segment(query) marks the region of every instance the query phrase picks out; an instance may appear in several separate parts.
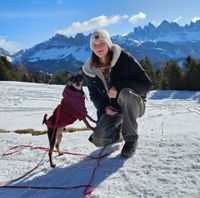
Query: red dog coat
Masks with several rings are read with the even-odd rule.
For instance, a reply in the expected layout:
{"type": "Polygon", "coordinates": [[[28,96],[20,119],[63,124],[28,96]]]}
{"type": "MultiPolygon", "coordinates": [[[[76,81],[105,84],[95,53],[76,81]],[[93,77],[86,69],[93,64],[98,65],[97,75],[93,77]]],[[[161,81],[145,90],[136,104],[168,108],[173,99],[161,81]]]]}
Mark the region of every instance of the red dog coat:
{"type": "Polygon", "coordinates": [[[82,91],[75,91],[66,86],[64,89],[62,94],[63,98],[61,101],[61,102],[56,108],[53,113],[53,115],[46,120],[46,124],[48,128],[54,128],[64,127],[67,125],[69,125],[76,121],[77,119],[81,120],[86,117],[87,113],[85,105],[84,95],[82,91]]]}

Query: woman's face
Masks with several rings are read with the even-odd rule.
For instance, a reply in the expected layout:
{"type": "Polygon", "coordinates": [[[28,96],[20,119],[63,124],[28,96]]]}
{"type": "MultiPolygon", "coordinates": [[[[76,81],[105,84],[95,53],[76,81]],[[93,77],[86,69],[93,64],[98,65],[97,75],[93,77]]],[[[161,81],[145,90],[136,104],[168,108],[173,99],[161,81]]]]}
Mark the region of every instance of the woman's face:
{"type": "Polygon", "coordinates": [[[107,44],[107,43],[104,42],[98,39],[94,39],[96,40],[92,43],[92,47],[93,51],[95,54],[96,55],[100,58],[105,58],[108,52],[109,48],[107,44]]]}

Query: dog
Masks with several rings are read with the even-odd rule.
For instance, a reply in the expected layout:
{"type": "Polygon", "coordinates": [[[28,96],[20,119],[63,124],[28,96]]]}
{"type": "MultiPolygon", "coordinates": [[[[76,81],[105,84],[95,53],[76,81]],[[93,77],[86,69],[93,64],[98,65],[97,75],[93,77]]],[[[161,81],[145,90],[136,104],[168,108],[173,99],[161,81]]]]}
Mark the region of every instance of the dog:
{"type": "Polygon", "coordinates": [[[87,113],[84,100],[85,98],[84,93],[82,89],[83,85],[83,75],[84,75],[81,69],[80,69],[77,74],[78,75],[73,75],[69,72],[66,73],[67,83],[62,93],[63,97],[60,104],[56,107],[53,113],[53,115],[48,118],[47,119],[47,114],[44,115],[42,123],[47,125],[47,131],[50,148],[49,153],[48,152],[50,165],[53,169],[57,165],[53,163],[52,156],[53,151],[54,147],[55,146],[59,156],[64,154],[63,153],[60,149],[60,145],[62,138],[62,133],[64,129],[67,125],[71,124],[77,120],[83,120],[86,126],[92,130],[94,130],[94,126],[93,128],[89,123],[87,119],[91,121],[96,123],[96,121],[90,117],[87,113]]]}

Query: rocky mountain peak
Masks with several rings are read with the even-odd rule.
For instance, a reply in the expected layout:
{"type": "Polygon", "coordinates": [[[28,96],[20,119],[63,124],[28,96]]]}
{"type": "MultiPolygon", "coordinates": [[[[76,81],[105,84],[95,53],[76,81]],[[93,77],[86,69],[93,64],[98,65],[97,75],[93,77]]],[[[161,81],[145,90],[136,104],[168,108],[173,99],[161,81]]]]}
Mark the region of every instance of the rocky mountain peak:
{"type": "Polygon", "coordinates": [[[0,56],[10,56],[10,53],[6,50],[0,47],[0,56]]]}

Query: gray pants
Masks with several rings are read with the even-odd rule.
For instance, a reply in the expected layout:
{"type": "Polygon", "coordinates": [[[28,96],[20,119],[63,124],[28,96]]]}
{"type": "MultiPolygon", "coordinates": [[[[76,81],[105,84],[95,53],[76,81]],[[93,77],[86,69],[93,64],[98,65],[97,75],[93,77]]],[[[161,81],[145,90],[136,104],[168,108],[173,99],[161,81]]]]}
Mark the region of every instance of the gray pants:
{"type": "Polygon", "coordinates": [[[142,98],[133,91],[133,90],[129,88],[125,88],[120,91],[117,101],[121,108],[122,112],[114,116],[110,116],[105,114],[103,114],[98,122],[96,127],[91,137],[90,141],[99,147],[108,145],[113,143],[116,142],[116,137],[119,137],[119,133],[122,133],[123,139],[126,141],[133,141],[137,139],[138,137],[138,133],[137,128],[138,130],[137,118],[141,117],[144,114],[145,110],[145,104],[142,98]]]}

